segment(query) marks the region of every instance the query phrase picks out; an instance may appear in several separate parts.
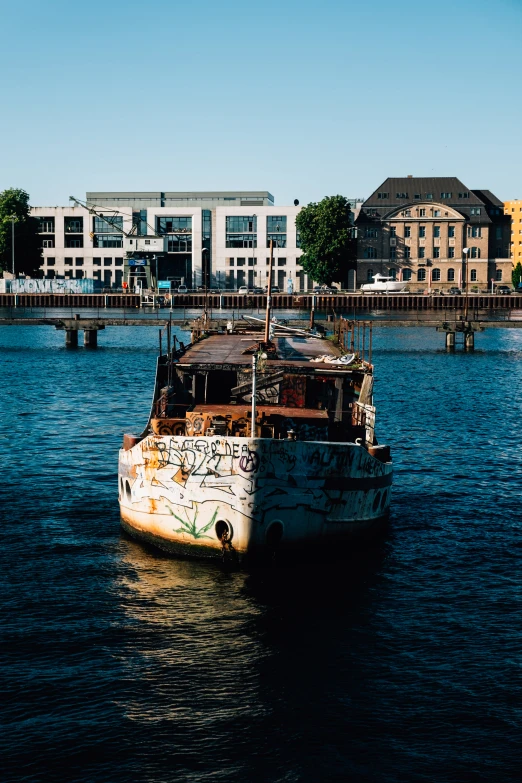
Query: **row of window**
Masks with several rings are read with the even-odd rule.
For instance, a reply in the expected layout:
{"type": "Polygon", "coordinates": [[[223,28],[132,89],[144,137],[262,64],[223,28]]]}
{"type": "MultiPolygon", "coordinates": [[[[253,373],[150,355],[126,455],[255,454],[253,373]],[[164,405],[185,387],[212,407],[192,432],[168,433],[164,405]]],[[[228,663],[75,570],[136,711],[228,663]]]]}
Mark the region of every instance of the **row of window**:
{"type": "MultiPolygon", "coordinates": [[[[435,268],[431,270],[431,278],[432,282],[441,282],[441,269],[435,268]]],[[[402,269],[402,280],[411,282],[413,273],[411,269],[402,269]]],[[[418,283],[426,280],[427,274],[426,269],[420,268],[416,274],[418,283]]],[[[455,282],[455,269],[451,268],[447,270],[447,282],[455,282]]],[[[470,282],[476,282],[478,278],[476,269],[470,269],[470,282]]],[[[388,275],[394,279],[397,279],[397,269],[391,267],[388,271],[388,275]]],[[[373,269],[367,270],[367,281],[372,282],[374,275],[373,269]]],[[[502,270],[498,269],[495,273],[495,278],[497,282],[502,280],[502,270]]]]}
{"type": "MultiPolygon", "coordinates": [[[[363,252],[363,258],[368,259],[373,259],[378,258],[377,249],[373,247],[366,247],[363,252]]],[[[481,258],[481,248],[474,246],[470,248],[470,258],[481,258]]],[[[407,259],[411,259],[411,247],[407,246],[400,249],[402,256],[407,259]]],[[[433,246],[430,258],[441,258],[441,248],[437,246],[433,246]]],[[[417,258],[425,258],[426,247],[421,246],[417,248],[417,258]]],[[[390,246],[389,253],[389,257],[393,259],[398,257],[397,248],[390,246]]],[[[455,258],[455,247],[448,247],[446,257],[449,258],[455,258]]],[[[501,257],[500,253],[495,257],[501,257]]],[[[497,248],[498,252],[502,248],[497,248]]]]}
{"type": "MultiPolygon", "coordinates": [[[[226,265],[231,267],[235,266],[239,267],[244,266],[252,267],[258,265],[258,262],[262,262],[263,260],[251,257],[247,258],[239,257],[235,259],[233,258],[226,258],[226,265]]],[[[279,258],[273,260],[273,265],[281,267],[286,266],[287,258],[279,258]]],[[[270,263],[270,258],[266,258],[265,262],[268,266],[270,263]]]]}
{"type": "MultiPolygon", "coordinates": [[[[96,257],[92,259],[93,266],[101,266],[103,260],[103,266],[113,266],[113,259],[109,257],[105,258],[96,257]]],[[[73,260],[75,266],[83,266],[85,258],[80,258],[64,257],[64,265],[69,266],[73,266],[73,260]]],[[[44,260],[47,262],[47,266],[52,267],[56,265],[56,259],[53,257],[49,257],[44,260]]],[[[123,266],[123,257],[119,257],[114,259],[114,266],[123,266]]]]}
{"type": "MultiPolygon", "coordinates": [[[[408,199],[409,195],[408,192],[396,192],[395,199],[408,199]]],[[[390,199],[390,192],[378,192],[377,197],[379,199],[390,199]]],[[[440,192],[440,199],[448,199],[452,198],[452,192],[440,192]]],[[[469,192],[458,192],[458,199],[469,199],[469,192]]],[[[426,193],[423,197],[427,200],[433,200],[433,193],[426,193]]],[[[422,194],[414,194],[413,196],[414,200],[419,200],[422,198],[422,194]]]]}

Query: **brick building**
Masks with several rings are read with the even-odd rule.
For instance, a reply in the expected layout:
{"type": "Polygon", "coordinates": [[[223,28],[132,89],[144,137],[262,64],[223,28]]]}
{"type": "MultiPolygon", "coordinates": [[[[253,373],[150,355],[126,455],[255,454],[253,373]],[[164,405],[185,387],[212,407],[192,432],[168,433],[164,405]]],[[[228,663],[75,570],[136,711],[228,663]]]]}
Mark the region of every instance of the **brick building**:
{"type": "Polygon", "coordinates": [[[511,221],[511,257],[513,265],[515,266],[522,261],[522,200],[517,199],[504,202],[504,211],[511,221]]]}
{"type": "Polygon", "coordinates": [[[467,277],[470,287],[485,290],[493,283],[511,283],[510,234],[510,218],[504,214],[504,204],[488,190],[470,190],[456,177],[420,178],[410,176],[401,178],[388,178],[363,204],[357,220],[358,237],[357,286],[370,281],[377,272],[405,281],[409,290],[416,291],[461,287],[466,279],[463,249],[468,248],[467,277]]]}

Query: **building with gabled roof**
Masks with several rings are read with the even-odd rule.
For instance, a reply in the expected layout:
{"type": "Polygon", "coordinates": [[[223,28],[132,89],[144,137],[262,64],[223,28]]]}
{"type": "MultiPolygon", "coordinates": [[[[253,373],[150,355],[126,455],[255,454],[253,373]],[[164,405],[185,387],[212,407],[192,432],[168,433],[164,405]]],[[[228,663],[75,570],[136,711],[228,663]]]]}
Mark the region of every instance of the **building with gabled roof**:
{"type": "Polygon", "coordinates": [[[502,202],[488,190],[470,190],[456,177],[409,177],[388,177],[363,204],[357,219],[358,239],[357,287],[372,280],[376,273],[385,274],[404,281],[411,291],[440,289],[466,285],[466,278],[470,287],[485,290],[496,283],[509,283],[511,278],[511,265],[509,248],[510,232],[508,221],[504,215],[502,202]],[[468,248],[466,266],[464,248],[468,248]]]}

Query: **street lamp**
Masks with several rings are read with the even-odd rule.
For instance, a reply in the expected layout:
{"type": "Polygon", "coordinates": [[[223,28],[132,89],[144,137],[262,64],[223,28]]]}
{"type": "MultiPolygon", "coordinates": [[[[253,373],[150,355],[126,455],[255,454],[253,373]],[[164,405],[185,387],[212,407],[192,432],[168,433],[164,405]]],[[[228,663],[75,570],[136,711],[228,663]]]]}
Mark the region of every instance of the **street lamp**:
{"type": "Polygon", "coordinates": [[[468,315],[468,262],[468,255],[471,248],[464,247],[462,251],[463,257],[463,279],[465,291],[465,307],[464,320],[467,321],[468,315]]]}
{"type": "Polygon", "coordinates": [[[12,215],[10,219],[11,219],[12,227],[12,271],[13,279],[15,279],[15,244],[14,229],[14,225],[16,220],[16,216],[12,215]]]}

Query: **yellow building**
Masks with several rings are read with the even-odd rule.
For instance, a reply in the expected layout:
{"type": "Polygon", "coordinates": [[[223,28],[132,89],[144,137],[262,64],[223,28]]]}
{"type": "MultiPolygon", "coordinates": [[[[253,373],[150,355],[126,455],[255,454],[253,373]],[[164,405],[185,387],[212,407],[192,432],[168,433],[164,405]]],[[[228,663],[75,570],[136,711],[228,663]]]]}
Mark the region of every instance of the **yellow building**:
{"type": "Polygon", "coordinates": [[[514,265],[522,261],[522,199],[516,199],[504,202],[504,214],[511,216],[511,258],[514,265]]]}

